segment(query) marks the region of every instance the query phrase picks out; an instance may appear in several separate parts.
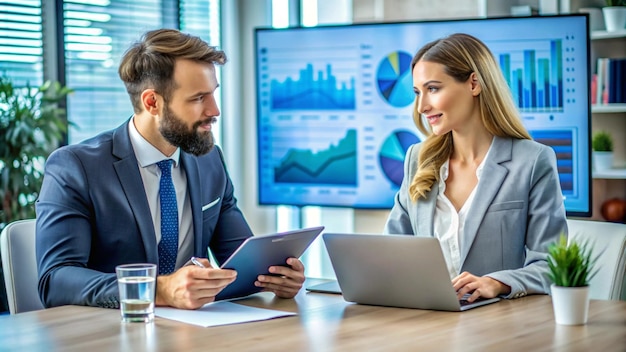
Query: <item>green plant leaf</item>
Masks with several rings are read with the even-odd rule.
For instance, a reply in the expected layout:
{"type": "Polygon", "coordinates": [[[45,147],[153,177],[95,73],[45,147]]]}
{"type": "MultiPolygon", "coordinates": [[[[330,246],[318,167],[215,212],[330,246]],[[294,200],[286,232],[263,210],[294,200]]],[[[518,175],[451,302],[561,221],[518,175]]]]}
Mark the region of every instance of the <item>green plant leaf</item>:
{"type": "Polygon", "coordinates": [[[9,222],[20,219],[35,217],[34,203],[37,198],[43,179],[41,167],[35,166],[44,164],[45,160],[52,151],[60,146],[67,132],[68,124],[66,117],[66,111],[60,104],[72,90],[54,81],[47,81],[39,87],[32,87],[28,84],[24,87],[16,87],[9,76],[3,73],[0,77],[0,134],[3,138],[0,144],[0,230],[9,222]]]}
{"type": "Polygon", "coordinates": [[[607,6],[626,6],[626,0],[605,0],[607,6]]]}
{"type": "Polygon", "coordinates": [[[592,259],[592,249],[587,242],[580,243],[574,242],[569,243],[566,236],[562,234],[557,241],[549,246],[548,251],[548,276],[553,283],[558,286],[571,287],[580,287],[589,285],[589,281],[597,272],[594,268],[597,257],[592,259]]]}
{"type": "Polygon", "coordinates": [[[592,139],[592,149],[595,151],[613,151],[613,141],[612,136],[608,133],[604,131],[595,132],[592,139]]]}

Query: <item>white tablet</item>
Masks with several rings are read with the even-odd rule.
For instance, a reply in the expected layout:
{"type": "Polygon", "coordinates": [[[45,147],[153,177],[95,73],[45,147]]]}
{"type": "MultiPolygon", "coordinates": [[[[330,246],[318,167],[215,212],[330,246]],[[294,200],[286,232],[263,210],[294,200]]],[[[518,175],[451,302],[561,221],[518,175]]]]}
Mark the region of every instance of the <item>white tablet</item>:
{"type": "Polygon", "coordinates": [[[227,286],[217,295],[216,300],[221,300],[246,296],[261,291],[261,287],[256,287],[254,283],[259,275],[266,274],[272,275],[268,272],[269,266],[286,266],[286,260],[291,257],[299,258],[313,241],[322,231],[324,227],[320,226],[267,235],[260,235],[251,237],[245,240],[233,254],[221,265],[221,269],[232,269],[237,271],[237,279],[227,286]]]}

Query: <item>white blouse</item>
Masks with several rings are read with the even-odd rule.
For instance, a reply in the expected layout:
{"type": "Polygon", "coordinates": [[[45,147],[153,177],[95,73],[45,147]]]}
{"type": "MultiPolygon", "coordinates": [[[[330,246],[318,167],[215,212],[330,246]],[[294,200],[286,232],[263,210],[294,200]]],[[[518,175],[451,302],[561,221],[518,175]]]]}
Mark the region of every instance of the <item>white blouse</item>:
{"type": "Polygon", "coordinates": [[[436,203],[436,208],[434,216],[434,235],[439,239],[448,270],[451,279],[459,275],[461,267],[461,254],[460,250],[464,235],[465,220],[475,197],[476,189],[481,179],[483,167],[491,149],[491,145],[488,152],[476,171],[478,182],[458,213],[452,203],[445,195],[446,185],[445,181],[447,180],[449,172],[449,159],[440,167],[440,173],[439,190],[436,203]]]}

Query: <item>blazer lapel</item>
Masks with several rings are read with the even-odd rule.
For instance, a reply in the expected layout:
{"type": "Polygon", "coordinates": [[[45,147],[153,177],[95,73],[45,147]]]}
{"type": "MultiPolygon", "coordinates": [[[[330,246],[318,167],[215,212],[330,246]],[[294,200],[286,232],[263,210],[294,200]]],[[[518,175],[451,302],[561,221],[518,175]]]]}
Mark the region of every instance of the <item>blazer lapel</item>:
{"type": "Polygon", "coordinates": [[[434,214],[436,206],[436,202],[439,190],[439,186],[436,182],[432,187],[431,191],[427,193],[427,198],[423,199],[418,199],[417,204],[417,208],[415,214],[417,214],[416,228],[414,228],[414,231],[417,236],[428,237],[434,237],[434,214]]]}
{"type": "Polygon", "coordinates": [[[202,221],[198,219],[202,219],[202,196],[204,192],[200,178],[199,168],[196,159],[187,153],[181,151],[181,165],[185,171],[187,179],[187,188],[190,199],[192,214],[192,218],[194,233],[194,255],[203,257],[206,256],[206,248],[203,248],[202,237],[202,221]]]}
{"type": "Polygon", "coordinates": [[[500,163],[511,160],[512,150],[512,139],[495,137],[494,143],[483,169],[481,179],[479,182],[474,199],[466,219],[464,232],[464,236],[461,242],[461,266],[463,265],[475,238],[479,227],[488,209],[499,190],[508,172],[507,168],[500,165],[500,163]],[[488,181],[484,178],[488,176],[488,181]]]}
{"type": "Polygon", "coordinates": [[[146,258],[148,262],[157,263],[158,259],[156,236],[148,202],[146,198],[142,179],[139,170],[138,163],[133,150],[128,131],[128,121],[113,132],[112,154],[120,159],[113,164],[119,179],[119,181],[136,220],[144,246],[146,258]]]}

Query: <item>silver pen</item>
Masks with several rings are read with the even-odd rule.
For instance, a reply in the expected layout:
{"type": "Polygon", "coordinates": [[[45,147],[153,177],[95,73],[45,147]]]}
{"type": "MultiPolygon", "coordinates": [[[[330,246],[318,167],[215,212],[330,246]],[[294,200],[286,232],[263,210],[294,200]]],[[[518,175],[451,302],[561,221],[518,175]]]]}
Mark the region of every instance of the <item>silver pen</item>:
{"type": "Polygon", "coordinates": [[[186,265],[190,265],[193,264],[197,266],[202,268],[206,268],[206,266],[201,263],[196,257],[191,257],[191,258],[186,264],[186,265]]]}

